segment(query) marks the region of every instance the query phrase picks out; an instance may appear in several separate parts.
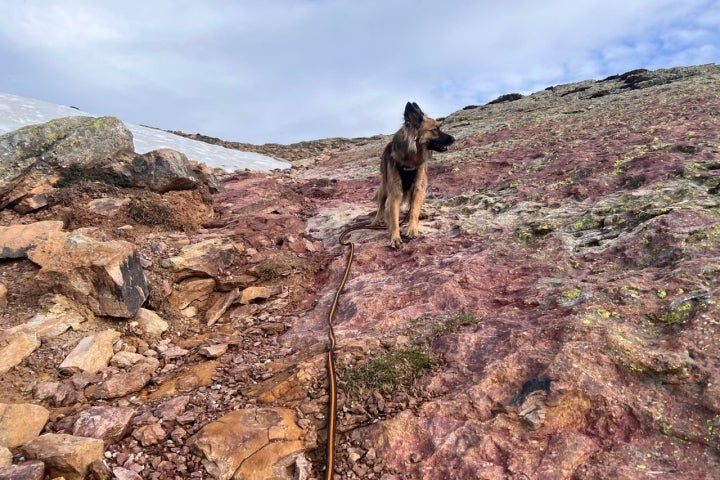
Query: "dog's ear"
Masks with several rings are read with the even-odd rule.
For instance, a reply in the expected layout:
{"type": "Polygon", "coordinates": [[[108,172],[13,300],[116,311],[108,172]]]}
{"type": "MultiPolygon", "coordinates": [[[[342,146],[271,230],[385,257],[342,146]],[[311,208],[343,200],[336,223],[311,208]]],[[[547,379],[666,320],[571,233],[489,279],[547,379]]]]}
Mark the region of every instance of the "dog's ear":
{"type": "Polygon", "coordinates": [[[405,109],[404,116],[405,122],[415,129],[419,129],[421,125],[423,120],[424,114],[420,108],[416,103],[407,102],[405,109]]]}

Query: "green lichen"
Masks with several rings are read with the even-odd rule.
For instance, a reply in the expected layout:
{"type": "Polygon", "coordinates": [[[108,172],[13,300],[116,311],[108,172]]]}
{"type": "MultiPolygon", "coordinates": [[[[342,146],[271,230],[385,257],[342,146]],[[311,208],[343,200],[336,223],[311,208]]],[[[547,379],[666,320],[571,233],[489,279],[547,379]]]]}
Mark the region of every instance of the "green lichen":
{"type": "Polygon", "coordinates": [[[598,229],[602,227],[602,220],[596,216],[592,213],[588,213],[578,220],[573,223],[572,226],[573,231],[577,232],[590,230],[594,230],[598,229]]]}
{"type": "Polygon", "coordinates": [[[515,239],[526,242],[537,239],[541,239],[546,237],[557,230],[558,226],[556,222],[549,220],[542,220],[544,221],[533,222],[528,225],[524,225],[517,229],[515,233],[515,239]]]}
{"type": "Polygon", "coordinates": [[[628,368],[632,371],[637,373],[641,373],[645,372],[645,369],[637,365],[636,363],[632,362],[630,364],[629,362],[628,368]]]}
{"type": "Polygon", "coordinates": [[[678,324],[682,323],[691,318],[695,309],[695,301],[691,300],[686,300],[674,308],[665,312],[657,317],[657,320],[668,325],[678,324]]]}
{"type": "Polygon", "coordinates": [[[621,291],[623,295],[628,296],[632,298],[639,298],[640,296],[640,289],[636,287],[629,285],[624,285],[621,287],[621,291]]]}

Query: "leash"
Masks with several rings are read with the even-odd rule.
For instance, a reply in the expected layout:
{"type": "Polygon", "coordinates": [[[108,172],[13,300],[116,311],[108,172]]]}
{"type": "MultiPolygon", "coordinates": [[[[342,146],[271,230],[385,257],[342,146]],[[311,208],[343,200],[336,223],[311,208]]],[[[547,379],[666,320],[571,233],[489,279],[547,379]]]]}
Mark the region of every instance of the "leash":
{"type": "MultiPolygon", "coordinates": [[[[339,234],[339,245],[349,246],[345,269],[338,286],[330,308],[327,320],[329,342],[327,352],[327,372],[329,387],[327,448],[326,461],[326,480],[332,480],[335,460],[335,444],[337,413],[337,380],[335,364],[335,354],[336,340],[333,325],[334,316],[336,312],[340,295],[348,278],[355,252],[355,243],[344,240],[351,232],[359,230],[385,230],[387,226],[373,225],[365,223],[348,226],[339,234]]],[[[408,216],[407,214],[401,223],[404,223],[408,216]]]]}

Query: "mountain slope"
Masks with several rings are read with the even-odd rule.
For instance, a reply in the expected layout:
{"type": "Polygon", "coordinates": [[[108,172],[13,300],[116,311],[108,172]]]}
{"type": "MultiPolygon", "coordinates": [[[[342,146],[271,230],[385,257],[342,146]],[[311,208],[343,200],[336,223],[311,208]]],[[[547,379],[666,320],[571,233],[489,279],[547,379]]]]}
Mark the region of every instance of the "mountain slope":
{"type": "MultiPolygon", "coordinates": [[[[355,259],[335,317],[339,395],[337,471],[343,478],[520,479],[715,478],[720,467],[720,313],[718,305],[720,282],[720,67],[706,65],[649,72],[642,69],[606,79],[552,87],[528,96],[509,95],[485,106],[470,106],[445,118],[443,129],[458,139],[449,151],[432,158],[420,236],[391,251],[385,231],[354,231],[355,259]]],[[[225,192],[213,194],[213,212],[194,207],[187,191],[173,225],[147,221],[177,202],[178,193],[129,192],[141,199],[129,208],[122,203],[129,191],[91,181],[57,189],[46,208],[25,215],[7,208],[0,213],[2,226],[64,219],[63,228],[110,241],[121,240],[134,244],[149,287],[148,310],[168,323],[160,338],[140,328],[148,318],[121,320],[90,316],[70,331],[42,341],[29,356],[0,378],[0,401],[41,404],[50,411],[44,432],[73,434],[95,407],[131,408],[126,432],[106,442],[107,464],[156,479],[238,472],[283,478],[320,478],[324,467],[327,396],[325,364],[326,318],[346,261],[347,250],[337,242],[344,226],[372,218],[380,155],[389,137],[331,139],[286,146],[294,167],[276,172],[237,172],[224,179],[225,192]],[[93,376],[61,373],[59,365],[82,338],[111,328],[120,332],[115,360],[93,376]],[[147,382],[109,396],[113,377],[147,382]],[[143,368],[122,366],[122,353],[143,368]]],[[[0,262],[0,278],[7,287],[7,306],[0,324],[0,349],[13,328],[64,312],[87,317],[86,308],[62,304],[35,282],[38,266],[23,258],[0,262]]]]}

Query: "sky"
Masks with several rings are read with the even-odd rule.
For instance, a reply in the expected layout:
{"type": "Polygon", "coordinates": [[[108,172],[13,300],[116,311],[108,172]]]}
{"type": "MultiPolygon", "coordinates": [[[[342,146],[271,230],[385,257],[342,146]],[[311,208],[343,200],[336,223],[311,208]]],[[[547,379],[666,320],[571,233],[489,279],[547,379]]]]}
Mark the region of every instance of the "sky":
{"type": "Polygon", "coordinates": [[[126,0],[115,2],[83,0],[0,0],[0,92],[71,106],[98,115],[113,115],[132,123],[250,143],[286,143],[332,137],[358,137],[392,133],[400,127],[405,102],[416,101],[430,117],[443,117],[468,105],[482,105],[506,93],[530,94],[552,85],[602,78],[637,68],[653,69],[720,62],[720,0],[273,0],[126,0]]]}

